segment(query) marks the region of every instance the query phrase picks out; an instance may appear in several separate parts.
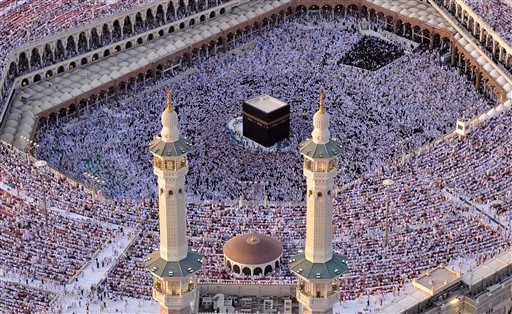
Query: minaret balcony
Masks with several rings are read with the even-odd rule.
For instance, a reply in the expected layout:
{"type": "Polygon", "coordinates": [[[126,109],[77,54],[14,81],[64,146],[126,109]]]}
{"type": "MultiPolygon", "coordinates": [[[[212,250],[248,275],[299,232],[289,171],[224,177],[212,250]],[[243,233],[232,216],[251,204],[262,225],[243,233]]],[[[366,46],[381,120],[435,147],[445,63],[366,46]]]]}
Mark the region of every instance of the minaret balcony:
{"type": "Polygon", "coordinates": [[[152,292],[153,298],[166,307],[172,309],[181,309],[191,305],[190,304],[195,300],[195,289],[187,290],[180,293],[176,293],[175,295],[171,294],[167,294],[158,290],[156,287],[153,287],[152,292]]]}
{"type": "Polygon", "coordinates": [[[335,292],[325,297],[319,297],[313,296],[309,294],[298,286],[296,295],[298,302],[305,306],[313,311],[325,311],[332,308],[339,300],[340,296],[339,292],[335,292]]]}
{"type": "Polygon", "coordinates": [[[156,169],[166,171],[164,170],[171,171],[178,171],[183,168],[188,167],[188,163],[187,158],[183,157],[179,160],[171,159],[168,160],[160,158],[155,158],[154,161],[154,166],[156,169]]]}
{"type": "Polygon", "coordinates": [[[303,173],[306,178],[310,178],[316,180],[326,180],[333,179],[337,174],[337,170],[330,171],[324,172],[317,171],[313,171],[305,167],[303,167],[303,173]]]}

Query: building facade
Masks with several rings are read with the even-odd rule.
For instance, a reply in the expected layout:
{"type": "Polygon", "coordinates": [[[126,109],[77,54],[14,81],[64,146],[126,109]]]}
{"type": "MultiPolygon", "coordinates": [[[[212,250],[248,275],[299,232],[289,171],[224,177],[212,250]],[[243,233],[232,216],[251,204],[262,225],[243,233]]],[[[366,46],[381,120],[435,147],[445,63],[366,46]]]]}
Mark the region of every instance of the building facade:
{"type": "Polygon", "coordinates": [[[491,259],[463,275],[463,276],[441,265],[413,280],[414,290],[382,308],[378,313],[417,314],[421,313],[428,314],[456,314],[460,313],[475,314],[487,314],[496,313],[505,314],[512,313],[512,251],[508,250],[491,259]]]}

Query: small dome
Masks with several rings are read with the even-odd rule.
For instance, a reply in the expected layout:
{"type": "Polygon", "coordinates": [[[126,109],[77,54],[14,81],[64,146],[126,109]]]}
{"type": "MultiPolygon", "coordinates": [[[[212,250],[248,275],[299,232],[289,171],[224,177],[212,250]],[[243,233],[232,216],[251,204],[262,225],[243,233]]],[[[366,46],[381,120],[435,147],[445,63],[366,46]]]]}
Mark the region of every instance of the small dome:
{"type": "Polygon", "coordinates": [[[244,234],[232,238],[226,242],[223,249],[224,255],[226,258],[234,262],[244,265],[260,265],[272,262],[281,257],[283,253],[283,245],[278,241],[265,235],[259,234],[244,234]]]}
{"type": "Polygon", "coordinates": [[[161,118],[162,126],[165,127],[169,128],[173,128],[173,126],[176,126],[178,122],[178,118],[176,113],[174,110],[170,111],[168,110],[164,110],[161,116],[161,118]]]}
{"type": "Polygon", "coordinates": [[[176,141],[179,137],[179,131],[177,127],[178,125],[178,116],[174,110],[169,111],[165,109],[161,116],[162,128],[161,134],[162,140],[167,141],[165,142],[176,141]]]}
{"type": "Polygon", "coordinates": [[[314,129],[312,133],[312,137],[314,142],[318,144],[325,144],[329,142],[330,138],[330,134],[329,127],[330,117],[328,113],[319,111],[314,114],[313,121],[314,129]]]}
{"type": "Polygon", "coordinates": [[[314,114],[313,118],[313,122],[314,128],[323,129],[327,129],[329,128],[330,116],[326,112],[322,112],[318,111],[314,114]]]}

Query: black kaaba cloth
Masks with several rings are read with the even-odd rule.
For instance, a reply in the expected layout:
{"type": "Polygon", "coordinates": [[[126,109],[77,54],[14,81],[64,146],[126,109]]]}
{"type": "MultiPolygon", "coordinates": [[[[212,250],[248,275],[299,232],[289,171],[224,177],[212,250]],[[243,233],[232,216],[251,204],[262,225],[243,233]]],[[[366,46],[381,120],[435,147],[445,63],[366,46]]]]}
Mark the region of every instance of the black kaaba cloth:
{"type": "Polygon", "coordinates": [[[289,134],[290,120],[290,105],[268,95],[262,95],[250,99],[244,102],[243,107],[243,135],[248,138],[266,147],[270,147],[282,140],[288,138],[289,134]]]}

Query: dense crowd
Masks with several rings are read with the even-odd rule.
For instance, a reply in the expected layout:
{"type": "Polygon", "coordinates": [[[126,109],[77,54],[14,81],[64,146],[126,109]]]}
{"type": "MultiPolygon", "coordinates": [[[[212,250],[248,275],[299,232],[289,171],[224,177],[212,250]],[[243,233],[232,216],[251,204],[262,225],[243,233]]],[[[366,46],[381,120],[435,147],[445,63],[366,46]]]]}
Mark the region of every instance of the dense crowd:
{"type": "MultiPolygon", "coordinates": [[[[487,123],[464,140],[453,136],[439,143],[429,143],[417,152],[408,149],[402,158],[396,158],[359,178],[347,187],[338,191],[335,203],[335,249],[348,257],[349,271],[341,280],[342,299],[351,299],[365,295],[400,290],[403,284],[423,271],[441,263],[459,262],[463,259],[472,259],[479,263],[510,247],[507,232],[490,226],[487,220],[474,214],[474,210],[459,204],[444,194],[444,187],[449,186],[479,202],[486,203],[501,199],[509,215],[511,210],[512,165],[511,134],[507,126],[512,120],[512,115],[508,113],[487,123]],[[382,187],[382,179],[391,175],[396,182],[388,191],[382,187]],[[385,205],[388,199],[392,201],[388,219],[385,213],[385,205]],[[385,240],[385,229],[389,227],[389,240],[385,240]]],[[[190,245],[198,249],[205,257],[205,266],[199,276],[200,282],[243,282],[250,279],[229,273],[223,268],[222,244],[232,236],[253,231],[265,233],[282,241],[285,248],[283,270],[256,279],[263,283],[287,283],[295,280],[287,270],[289,257],[301,247],[304,236],[304,208],[300,206],[286,205],[265,209],[258,206],[258,201],[242,208],[215,203],[211,205],[189,205],[189,233],[190,245]]],[[[156,217],[147,217],[146,229],[129,249],[121,263],[107,276],[106,285],[112,296],[144,296],[149,299],[151,277],[142,266],[143,258],[157,247],[156,217]]],[[[295,177],[300,177],[300,170],[296,170],[295,177]]]]}
{"type": "Polygon", "coordinates": [[[58,214],[51,210],[47,209],[47,216],[44,208],[38,208],[41,204],[29,204],[21,199],[3,190],[0,190],[0,262],[3,267],[7,267],[21,274],[31,274],[32,278],[37,279],[50,280],[60,284],[68,283],[93,256],[96,251],[101,249],[109,237],[109,230],[97,223],[69,218],[58,214]]]}
{"type": "Polygon", "coordinates": [[[32,313],[43,313],[49,311],[52,302],[56,297],[56,295],[42,290],[32,288],[28,288],[25,286],[20,284],[7,282],[0,280],[0,312],[5,313],[21,313],[25,314],[32,313]]]}
{"type": "Polygon", "coordinates": [[[32,159],[27,159],[26,155],[14,149],[10,146],[0,141],[0,162],[2,166],[0,173],[1,182],[21,195],[27,195],[39,201],[46,199],[48,206],[52,206],[68,212],[110,223],[118,224],[135,225],[140,218],[139,214],[143,211],[145,206],[133,204],[133,209],[131,203],[126,201],[110,200],[104,200],[102,196],[93,194],[88,188],[74,180],[52,169],[39,169],[34,166],[35,161],[32,159]]]}
{"type": "MultiPolygon", "coordinates": [[[[512,138],[507,126],[512,122],[512,117],[510,113],[506,113],[503,117],[498,118],[499,123],[492,122],[482,126],[480,130],[464,141],[454,140],[442,145],[432,148],[428,155],[428,159],[443,160],[443,163],[430,164],[429,172],[443,178],[447,185],[478,203],[485,204],[496,204],[503,208],[506,213],[512,211],[512,138]]],[[[423,168],[431,161],[424,158],[418,160],[419,166],[423,168]]]]}
{"type": "Polygon", "coordinates": [[[0,215],[0,278],[11,278],[31,287],[29,293],[21,286],[2,286],[4,281],[0,281],[0,312],[12,313],[4,310],[3,306],[11,306],[13,313],[38,313],[48,308],[47,293],[39,290],[75,282],[83,269],[93,262],[97,253],[106,247],[121,231],[112,224],[125,225],[136,225],[138,213],[147,210],[144,204],[123,204],[106,200],[90,192],[82,185],[49,168],[37,168],[35,160],[18,151],[7,144],[0,142],[0,215]]]}
{"type": "MultiPolygon", "coordinates": [[[[173,102],[178,112],[183,135],[195,146],[190,156],[189,191],[195,200],[238,200],[241,194],[256,185],[255,190],[262,191],[264,183],[270,201],[302,200],[303,182],[301,177],[294,175],[302,170],[298,148],[300,142],[310,136],[311,118],[317,107],[318,89],[324,89],[327,95],[326,102],[333,121],[331,131],[343,145],[338,184],[343,184],[381,166],[406,147],[418,147],[452,131],[456,120],[463,116],[472,117],[490,108],[491,104],[478,94],[467,81],[454,70],[441,63],[436,52],[428,51],[407,55],[377,72],[373,72],[337,63],[362,36],[353,29],[353,20],[319,23],[314,19],[306,22],[291,21],[256,38],[257,48],[242,55],[220,54],[200,63],[196,72],[173,82],[173,102]],[[226,125],[233,117],[241,115],[241,105],[246,99],[265,93],[290,103],[291,109],[291,136],[287,141],[288,151],[276,153],[246,149],[230,137],[226,125]],[[257,183],[246,183],[257,178],[257,183]]],[[[42,127],[39,133],[38,155],[66,173],[83,179],[83,172],[92,172],[107,183],[101,189],[116,198],[137,199],[155,198],[155,184],[147,144],[160,128],[159,117],[164,105],[164,92],[154,92],[154,85],[147,87],[151,92],[139,91],[137,95],[108,101],[99,109],[67,123],[51,124],[42,127]]]]}
{"type": "Polygon", "coordinates": [[[373,176],[355,185],[341,194],[338,200],[337,213],[333,222],[340,233],[341,239],[335,243],[335,249],[349,257],[349,271],[342,279],[341,289],[352,297],[356,297],[362,294],[384,292],[396,289],[425,271],[441,263],[446,264],[464,259],[481,261],[511,246],[505,233],[489,227],[480,217],[470,214],[473,209],[459,205],[442,192],[442,183],[436,183],[423,173],[424,169],[416,169],[402,173],[393,172],[396,187],[390,188],[389,193],[382,187],[382,176],[373,176]],[[389,215],[386,219],[386,202],[391,202],[389,215]],[[384,238],[388,228],[389,240],[384,238]]]}
{"type": "Polygon", "coordinates": [[[497,33],[510,45],[512,45],[512,0],[465,0],[463,1],[497,33]]]}
{"type": "Polygon", "coordinates": [[[374,71],[402,56],[403,56],[404,52],[399,46],[372,36],[365,36],[349,51],[336,64],[345,64],[354,66],[369,70],[374,71]]]}
{"type": "MultiPolygon", "coordinates": [[[[30,1],[17,1],[18,3],[13,5],[1,15],[0,24],[0,50],[6,55],[12,50],[28,42],[46,37],[52,34],[82,25],[91,22],[94,17],[103,17],[136,7],[141,4],[141,0],[120,1],[116,1],[109,4],[95,5],[93,1],[75,1],[61,0],[57,1],[43,0],[35,0],[30,1]]],[[[2,63],[0,69],[0,73],[3,73],[4,64],[2,63]]],[[[21,72],[29,69],[20,69],[21,72]]]]}

